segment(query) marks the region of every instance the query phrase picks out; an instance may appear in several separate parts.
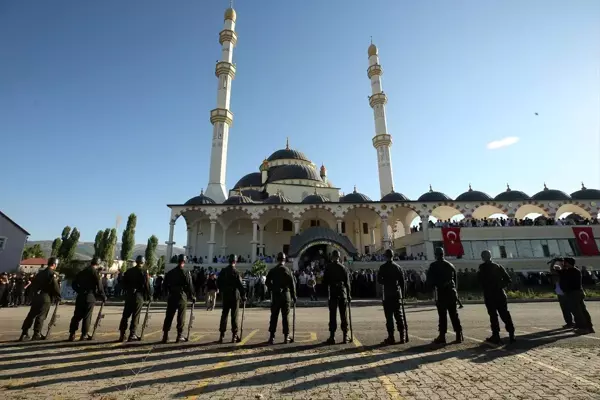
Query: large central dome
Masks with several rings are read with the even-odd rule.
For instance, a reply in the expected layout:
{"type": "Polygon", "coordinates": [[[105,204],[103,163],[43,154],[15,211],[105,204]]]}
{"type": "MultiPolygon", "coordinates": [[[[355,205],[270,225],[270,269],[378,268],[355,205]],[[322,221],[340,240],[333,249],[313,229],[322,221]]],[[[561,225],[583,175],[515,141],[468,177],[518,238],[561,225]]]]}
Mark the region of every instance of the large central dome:
{"type": "Polygon", "coordinates": [[[270,162],[278,160],[287,160],[285,159],[294,160],[298,160],[310,162],[307,156],[303,153],[294,149],[290,149],[289,144],[289,140],[286,140],[286,148],[278,150],[271,154],[266,160],[270,162]]]}

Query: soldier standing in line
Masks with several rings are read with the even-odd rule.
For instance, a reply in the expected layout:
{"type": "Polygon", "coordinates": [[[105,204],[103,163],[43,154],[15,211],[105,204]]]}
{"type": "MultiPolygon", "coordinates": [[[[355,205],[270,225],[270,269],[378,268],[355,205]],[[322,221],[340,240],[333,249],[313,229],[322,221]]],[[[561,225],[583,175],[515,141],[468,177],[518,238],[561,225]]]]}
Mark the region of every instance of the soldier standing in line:
{"type": "Polygon", "coordinates": [[[220,334],[219,343],[223,343],[223,339],[227,328],[227,317],[231,311],[231,324],[232,338],[231,343],[241,342],[241,338],[238,335],[238,315],[240,298],[244,303],[246,300],[245,291],[240,273],[236,268],[237,256],[232,253],[229,257],[229,265],[221,270],[217,279],[217,286],[222,296],[222,311],[219,330],[220,334]]]}
{"type": "Polygon", "coordinates": [[[83,320],[80,340],[90,340],[88,333],[90,329],[93,311],[96,300],[96,295],[100,296],[103,302],[107,300],[97,269],[101,260],[97,257],[93,257],[89,266],[78,273],[72,283],[72,288],[77,294],[74,311],[69,330],[70,334],[68,340],[75,341],[75,332],[78,330],[79,322],[83,320]]]}
{"type": "Polygon", "coordinates": [[[40,340],[44,339],[41,333],[43,325],[51,306],[52,302],[59,302],[61,298],[60,288],[55,271],[58,264],[58,259],[52,257],[48,259],[47,268],[38,272],[32,283],[32,289],[33,297],[30,310],[22,325],[22,333],[18,341],[22,341],[28,338],[28,332],[33,323],[34,333],[31,340],[40,340]]]}
{"type": "Polygon", "coordinates": [[[326,266],[323,278],[323,282],[329,290],[329,328],[330,336],[325,343],[331,344],[335,344],[335,333],[337,329],[337,311],[339,308],[340,316],[340,323],[343,334],[343,344],[349,343],[348,332],[348,314],[347,310],[348,304],[351,300],[350,294],[351,292],[349,275],[348,270],[340,261],[340,253],[335,249],[331,254],[331,262],[326,266]]]}
{"type": "Polygon", "coordinates": [[[122,289],[125,294],[125,302],[122,316],[119,328],[120,334],[119,341],[124,341],[128,323],[128,319],[131,317],[129,341],[135,341],[140,339],[136,335],[136,331],[144,301],[149,301],[150,291],[148,278],[146,272],[141,269],[146,259],[142,256],[136,257],[136,263],[135,267],[129,269],[123,274],[122,283],[122,289]]]}
{"type": "Polygon", "coordinates": [[[483,290],[484,300],[485,304],[490,320],[492,336],[486,339],[487,343],[502,344],[499,333],[500,329],[498,318],[498,314],[502,320],[509,335],[509,339],[511,343],[515,343],[515,330],[510,312],[508,310],[505,288],[509,286],[511,282],[510,277],[502,265],[492,262],[491,257],[491,251],[485,250],[480,254],[484,262],[479,266],[478,277],[480,286],[483,290]]]}
{"type": "Polygon", "coordinates": [[[393,261],[394,253],[390,248],[385,251],[386,262],[380,266],[377,278],[378,283],[383,285],[383,305],[386,322],[386,326],[388,333],[388,337],[384,340],[382,344],[387,345],[395,344],[394,329],[394,317],[396,321],[396,326],[400,334],[400,344],[405,343],[405,334],[404,317],[402,313],[402,301],[406,286],[406,282],[404,273],[401,267],[393,261]]]}
{"type": "Polygon", "coordinates": [[[163,325],[163,334],[162,343],[168,343],[168,334],[171,328],[172,322],[177,311],[177,334],[176,343],[187,340],[183,335],[183,331],[185,326],[185,315],[188,296],[195,304],[195,291],[190,274],[186,274],[184,270],[185,263],[185,259],[184,255],[179,255],[178,260],[178,266],[172,269],[166,274],[163,285],[164,288],[168,294],[167,307],[166,313],[163,325]]]}
{"type": "Polygon", "coordinates": [[[571,257],[565,257],[563,260],[563,267],[558,266],[558,270],[560,282],[560,286],[566,297],[569,304],[569,308],[573,314],[576,328],[575,333],[581,335],[595,333],[590,315],[585,304],[585,292],[582,285],[582,275],[580,270],[575,267],[575,259],[571,257]]]}
{"type": "Polygon", "coordinates": [[[278,264],[269,271],[266,278],[266,285],[272,297],[270,322],[269,327],[270,336],[268,342],[270,344],[274,344],[275,336],[279,314],[281,311],[284,339],[284,343],[289,343],[289,315],[291,302],[295,303],[297,299],[295,280],[291,271],[285,266],[286,258],[285,254],[280,252],[277,255],[278,264]]]}
{"type": "Polygon", "coordinates": [[[462,328],[458,314],[457,308],[456,271],[453,265],[445,259],[444,250],[438,247],[435,250],[436,261],[430,264],[427,274],[426,282],[433,288],[436,294],[436,306],[438,311],[439,321],[439,336],[432,342],[435,344],[446,344],[447,318],[449,314],[456,336],[455,343],[463,343],[463,337],[462,328]]]}

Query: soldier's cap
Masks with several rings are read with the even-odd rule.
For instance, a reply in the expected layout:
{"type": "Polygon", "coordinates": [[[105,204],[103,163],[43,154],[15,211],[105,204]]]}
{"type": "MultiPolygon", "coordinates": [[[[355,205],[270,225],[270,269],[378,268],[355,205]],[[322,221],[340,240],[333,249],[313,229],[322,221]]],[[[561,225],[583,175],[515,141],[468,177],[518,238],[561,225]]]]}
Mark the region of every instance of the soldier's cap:
{"type": "Polygon", "coordinates": [[[340,254],[338,250],[333,250],[331,254],[332,258],[339,258],[340,256],[340,254]]]}
{"type": "Polygon", "coordinates": [[[230,254],[228,258],[228,262],[230,263],[234,263],[237,262],[237,256],[234,254],[230,254]]]}
{"type": "Polygon", "coordinates": [[[144,262],[146,261],[144,256],[143,256],[140,255],[136,257],[136,263],[142,264],[146,263],[144,262]]]}
{"type": "Polygon", "coordinates": [[[181,253],[178,257],[178,263],[185,262],[185,256],[182,254],[181,253]]]}
{"type": "Polygon", "coordinates": [[[572,266],[575,266],[576,262],[576,260],[574,258],[570,257],[566,257],[563,259],[564,263],[565,263],[572,266]]]}
{"type": "Polygon", "coordinates": [[[563,262],[565,259],[562,257],[557,257],[555,258],[554,258],[547,263],[548,265],[553,264],[556,262],[563,262]]]}
{"type": "Polygon", "coordinates": [[[55,257],[50,257],[47,262],[47,265],[50,266],[54,265],[58,265],[59,260],[55,257]]]}
{"type": "Polygon", "coordinates": [[[286,260],[286,256],[283,252],[279,252],[277,255],[277,261],[282,261],[286,260]]]}

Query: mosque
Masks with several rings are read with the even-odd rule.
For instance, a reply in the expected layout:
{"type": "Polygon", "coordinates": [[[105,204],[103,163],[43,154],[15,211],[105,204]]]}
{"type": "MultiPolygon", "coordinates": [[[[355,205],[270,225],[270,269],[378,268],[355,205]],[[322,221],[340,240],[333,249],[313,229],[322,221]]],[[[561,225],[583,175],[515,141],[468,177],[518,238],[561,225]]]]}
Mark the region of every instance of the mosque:
{"type": "Polygon", "coordinates": [[[381,82],[383,71],[379,58],[378,49],[373,43],[368,48],[368,62],[366,72],[371,88],[369,104],[373,111],[375,130],[372,144],[376,151],[379,175],[380,199],[371,199],[356,188],[344,195],[331,179],[324,165],[316,166],[305,153],[290,147],[289,142],[260,163],[256,170],[240,178],[231,190],[226,188],[227,151],[230,129],[234,116],[230,109],[232,82],[236,73],[236,65],[232,63],[233,51],[237,41],[235,9],[229,7],[224,13],[224,28],[219,34],[222,58],[216,63],[217,91],[217,107],[209,112],[213,130],[208,184],[205,191],[181,204],[170,204],[170,226],[167,255],[169,260],[173,255],[175,225],[182,216],[187,228],[186,256],[201,258],[205,264],[211,264],[216,257],[234,253],[252,262],[262,255],[271,255],[281,251],[296,260],[313,251],[327,252],[334,248],[339,249],[346,257],[380,253],[386,247],[432,261],[434,246],[450,248],[459,243],[463,253],[459,258],[476,262],[481,248],[491,248],[495,257],[522,261],[522,265],[530,265],[536,257],[538,264],[554,254],[596,257],[600,241],[600,226],[588,224],[596,219],[600,210],[600,191],[584,187],[571,194],[544,186],[542,190],[531,196],[508,187],[494,197],[471,188],[454,199],[431,188],[417,199],[410,199],[394,190],[391,154],[392,136],[388,133],[385,107],[388,99],[381,82]],[[410,227],[414,220],[430,221],[432,217],[443,222],[462,214],[465,220],[481,220],[500,213],[510,219],[519,220],[532,213],[541,214],[544,218],[555,219],[566,213],[572,213],[588,221],[581,232],[570,226],[497,226],[485,228],[470,227],[437,229],[424,222],[417,232],[410,227]]]}

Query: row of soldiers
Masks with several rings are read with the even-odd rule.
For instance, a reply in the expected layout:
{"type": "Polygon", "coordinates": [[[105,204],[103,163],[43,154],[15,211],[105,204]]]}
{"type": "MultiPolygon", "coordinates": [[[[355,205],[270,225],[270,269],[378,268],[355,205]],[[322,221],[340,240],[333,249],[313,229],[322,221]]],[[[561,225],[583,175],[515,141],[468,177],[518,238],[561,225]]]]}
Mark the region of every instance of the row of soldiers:
{"type": "MultiPolygon", "coordinates": [[[[458,313],[459,302],[456,289],[457,275],[455,267],[445,259],[443,248],[436,248],[435,253],[436,260],[431,264],[427,274],[427,282],[434,291],[439,319],[439,335],[433,341],[437,344],[445,344],[449,315],[457,343],[463,342],[463,331],[458,313]]],[[[404,308],[404,296],[406,289],[406,279],[403,269],[394,262],[394,252],[389,249],[385,251],[386,262],[380,266],[376,281],[383,286],[383,306],[388,336],[381,343],[387,345],[396,343],[395,330],[400,334],[399,343],[408,342],[408,330],[404,308]]],[[[503,320],[511,342],[515,342],[515,329],[507,304],[505,289],[511,282],[510,276],[502,266],[493,262],[489,251],[485,250],[482,254],[483,263],[479,266],[478,279],[483,289],[485,303],[490,319],[492,335],[486,341],[497,344],[501,343],[498,315],[503,320]]],[[[340,315],[340,326],[343,334],[342,343],[352,341],[350,320],[351,288],[349,271],[340,261],[340,253],[333,250],[330,263],[326,266],[323,281],[329,292],[329,344],[335,343],[338,310],[340,315]]],[[[280,314],[282,318],[284,343],[291,343],[289,315],[297,300],[295,277],[287,266],[285,253],[278,253],[277,264],[266,276],[266,284],[272,296],[268,343],[273,344],[280,314]]],[[[167,343],[173,319],[177,313],[177,342],[188,340],[183,334],[188,299],[195,303],[195,289],[190,274],[184,271],[185,257],[179,256],[178,266],[167,273],[164,282],[164,289],[168,292],[167,309],[163,327],[162,343],[167,343]]],[[[81,340],[92,339],[89,334],[93,309],[98,295],[103,302],[107,300],[97,271],[100,260],[94,257],[89,267],[79,272],[71,285],[77,293],[74,313],[70,326],[69,340],[73,340],[82,320],[81,340]]],[[[137,329],[144,302],[150,302],[150,291],[147,273],[142,269],[145,259],[141,256],[136,259],[136,266],[127,270],[123,278],[123,287],[126,294],[122,318],[119,326],[120,336],[119,341],[124,341],[129,322],[129,341],[142,340],[137,335],[137,329]]],[[[50,257],[47,269],[40,271],[32,283],[32,289],[35,293],[31,308],[23,324],[20,340],[28,339],[28,330],[34,325],[33,340],[45,339],[40,333],[52,301],[60,301],[60,292],[55,271],[58,260],[50,257]]],[[[246,295],[241,275],[236,268],[237,256],[231,255],[228,260],[230,264],[219,273],[217,284],[222,295],[223,305],[219,329],[220,333],[219,342],[223,342],[230,314],[231,320],[232,342],[241,342],[238,332],[238,316],[240,304],[245,305],[246,295]]]]}

